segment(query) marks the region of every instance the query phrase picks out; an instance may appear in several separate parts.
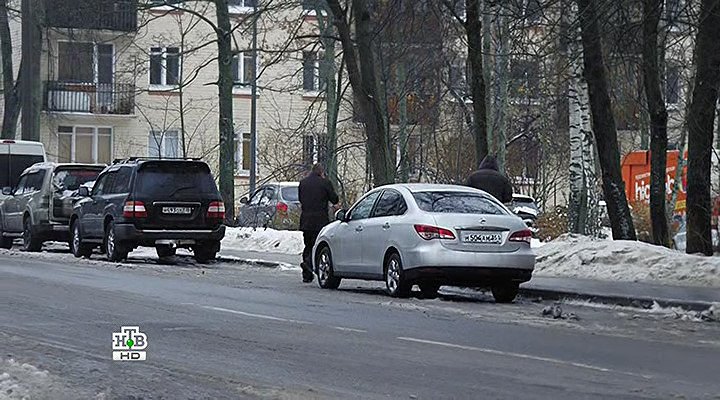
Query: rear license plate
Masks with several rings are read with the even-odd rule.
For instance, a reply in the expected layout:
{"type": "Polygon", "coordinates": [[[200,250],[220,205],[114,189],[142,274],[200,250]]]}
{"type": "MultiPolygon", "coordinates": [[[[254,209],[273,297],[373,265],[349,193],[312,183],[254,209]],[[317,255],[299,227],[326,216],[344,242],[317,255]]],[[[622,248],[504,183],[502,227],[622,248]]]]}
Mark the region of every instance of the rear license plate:
{"type": "Polygon", "coordinates": [[[463,235],[463,242],[467,243],[490,244],[502,244],[502,233],[467,233],[463,235]]]}
{"type": "Polygon", "coordinates": [[[188,215],[192,213],[192,208],[190,207],[163,207],[162,209],[162,213],[164,214],[179,215],[188,215]]]}

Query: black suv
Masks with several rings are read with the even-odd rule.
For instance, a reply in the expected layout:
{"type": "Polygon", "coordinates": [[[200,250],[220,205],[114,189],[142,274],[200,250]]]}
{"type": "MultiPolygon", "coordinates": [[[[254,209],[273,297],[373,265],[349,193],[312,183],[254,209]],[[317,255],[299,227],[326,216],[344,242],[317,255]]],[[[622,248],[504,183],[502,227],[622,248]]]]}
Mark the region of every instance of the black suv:
{"type": "Polygon", "coordinates": [[[89,257],[94,247],[101,246],[109,261],[120,261],[126,258],[129,252],[140,246],[155,247],[160,258],[173,256],[178,247],[191,248],[197,261],[203,263],[215,259],[225,232],[225,208],[208,165],[202,161],[185,159],[150,159],[132,158],[115,162],[104,170],[97,180],[90,194],[85,187],[80,189],[80,196],[87,196],[75,205],[70,221],[70,249],[76,257],[89,257]]]}

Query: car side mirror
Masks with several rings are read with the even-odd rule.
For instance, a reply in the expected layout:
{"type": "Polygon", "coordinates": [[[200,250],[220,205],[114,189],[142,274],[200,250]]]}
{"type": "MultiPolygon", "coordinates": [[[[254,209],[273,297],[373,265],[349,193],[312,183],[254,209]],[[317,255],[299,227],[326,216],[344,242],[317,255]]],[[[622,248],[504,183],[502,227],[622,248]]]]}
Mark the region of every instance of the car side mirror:
{"type": "Polygon", "coordinates": [[[12,195],[13,190],[12,189],[11,187],[3,187],[2,190],[2,194],[7,196],[12,195]]]}
{"type": "Polygon", "coordinates": [[[335,219],[338,221],[344,222],[346,221],[347,211],[343,209],[339,209],[341,210],[336,211],[335,215],[335,219]]]}
{"type": "Polygon", "coordinates": [[[78,195],[81,197],[88,197],[90,196],[90,192],[88,188],[84,186],[81,186],[78,190],[78,195]]]}
{"type": "Polygon", "coordinates": [[[242,204],[246,204],[248,203],[248,199],[247,197],[243,197],[240,199],[240,203],[242,204]]]}

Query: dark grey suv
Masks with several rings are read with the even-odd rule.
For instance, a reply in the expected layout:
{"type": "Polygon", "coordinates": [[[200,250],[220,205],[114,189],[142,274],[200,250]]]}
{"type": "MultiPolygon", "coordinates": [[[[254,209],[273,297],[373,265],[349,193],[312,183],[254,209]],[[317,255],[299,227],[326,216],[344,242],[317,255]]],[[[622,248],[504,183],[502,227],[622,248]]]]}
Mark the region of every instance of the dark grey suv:
{"type": "Polygon", "coordinates": [[[76,203],[70,223],[70,248],[76,257],[89,257],[94,247],[100,246],[110,261],[122,261],[136,246],[155,247],[160,258],[174,256],[176,248],[191,248],[198,263],[215,259],[225,232],[225,208],[208,165],[200,160],[165,160],[132,158],[115,162],[100,175],[90,194],[83,187],[80,194],[87,197],[76,203]]]}
{"type": "Polygon", "coordinates": [[[82,185],[95,180],[106,165],[39,163],[26,169],[20,177],[17,185],[0,204],[0,247],[8,249],[12,247],[14,238],[22,237],[24,250],[29,251],[39,251],[44,241],[68,241],[68,224],[75,202],[80,199],[76,192],[82,185]]]}

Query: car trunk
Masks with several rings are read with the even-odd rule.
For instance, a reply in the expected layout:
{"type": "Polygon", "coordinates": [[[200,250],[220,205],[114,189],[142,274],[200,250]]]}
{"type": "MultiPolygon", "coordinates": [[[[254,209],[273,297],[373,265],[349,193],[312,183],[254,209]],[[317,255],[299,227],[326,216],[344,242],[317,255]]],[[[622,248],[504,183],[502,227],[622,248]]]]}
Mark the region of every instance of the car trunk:
{"type": "Polygon", "coordinates": [[[433,213],[433,217],[437,226],[441,228],[452,229],[456,236],[456,240],[441,240],[442,245],[447,248],[458,251],[492,253],[514,252],[520,249],[520,243],[509,241],[509,236],[515,231],[511,229],[512,224],[508,215],[459,214],[447,213],[433,213]]]}
{"type": "Polygon", "coordinates": [[[144,164],[139,170],[136,178],[134,194],[130,200],[143,202],[148,217],[136,219],[136,226],[140,229],[155,229],[200,230],[216,228],[222,222],[216,219],[208,219],[207,214],[211,202],[221,201],[209,169],[204,163],[171,162],[154,163],[150,162],[144,164]]]}

